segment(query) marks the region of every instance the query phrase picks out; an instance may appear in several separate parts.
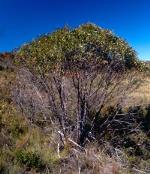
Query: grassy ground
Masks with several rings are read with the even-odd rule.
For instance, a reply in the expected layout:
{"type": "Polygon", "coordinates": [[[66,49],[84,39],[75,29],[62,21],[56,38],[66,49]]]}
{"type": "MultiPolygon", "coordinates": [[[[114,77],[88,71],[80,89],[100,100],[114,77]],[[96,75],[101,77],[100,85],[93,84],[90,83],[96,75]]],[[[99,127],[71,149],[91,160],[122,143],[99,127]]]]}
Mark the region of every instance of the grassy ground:
{"type": "Polygon", "coordinates": [[[143,80],[143,81],[139,87],[132,93],[131,94],[129,97],[128,101],[129,105],[146,105],[150,103],[150,79],[149,77],[145,77],[143,80]]]}

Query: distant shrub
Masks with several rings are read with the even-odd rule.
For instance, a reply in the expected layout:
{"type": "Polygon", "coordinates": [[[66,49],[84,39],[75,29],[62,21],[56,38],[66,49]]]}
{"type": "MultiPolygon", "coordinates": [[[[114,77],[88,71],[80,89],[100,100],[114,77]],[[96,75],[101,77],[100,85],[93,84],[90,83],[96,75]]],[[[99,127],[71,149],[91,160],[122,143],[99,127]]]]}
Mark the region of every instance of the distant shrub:
{"type": "Polygon", "coordinates": [[[0,71],[2,71],[2,70],[11,68],[13,57],[14,59],[14,55],[12,53],[8,52],[3,52],[5,53],[0,53],[0,71]]]}

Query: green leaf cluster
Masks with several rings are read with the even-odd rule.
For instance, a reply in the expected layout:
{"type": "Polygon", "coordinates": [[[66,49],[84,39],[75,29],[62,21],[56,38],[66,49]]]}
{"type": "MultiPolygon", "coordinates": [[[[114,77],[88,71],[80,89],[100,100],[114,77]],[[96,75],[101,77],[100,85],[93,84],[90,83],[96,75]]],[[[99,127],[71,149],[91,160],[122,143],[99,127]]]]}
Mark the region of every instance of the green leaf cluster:
{"type": "Polygon", "coordinates": [[[109,30],[101,28],[93,24],[88,23],[80,26],[74,29],[70,29],[69,27],[65,27],[61,29],[56,30],[56,31],[46,35],[44,35],[29,43],[21,47],[16,53],[18,64],[20,61],[27,64],[31,68],[34,66],[37,70],[41,69],[45,71],[45,72],[49,71],[53,67],[59,65],[65,61],[72,61],[72,62],[80,60],[86,60],[95,59],[100,61],[103,60],[112,61],[110,60],[118,59],[128,68],[136,67],[138,64],[138,60],[135,51],[129,45],[126,41],[121,38],[117,36],[109,30]]]}
{"type": "Polygon", "coordinates": [[[42,160],[38,154],[37,153],[22,151],[24,150],[18,150],[16,153],[17,160],[20,164],[25,165],[28,167],[34,168],[41,169],[44,167],[44,164],[42,160]]]}

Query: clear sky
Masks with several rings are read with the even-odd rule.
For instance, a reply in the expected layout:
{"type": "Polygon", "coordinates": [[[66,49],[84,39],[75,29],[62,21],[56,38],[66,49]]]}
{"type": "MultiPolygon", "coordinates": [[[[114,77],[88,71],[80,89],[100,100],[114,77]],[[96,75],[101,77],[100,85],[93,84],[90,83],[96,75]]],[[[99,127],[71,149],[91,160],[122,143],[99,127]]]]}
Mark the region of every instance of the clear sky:
{"type": "Polygon", "coordinates": [[[30,41],[38,36],[38,35],[53,31],[56,29],[66,25],[73,27],[75,27],[83,23],[90,22],[94,23],[102,27],[113,30],[116,34],[126,39],[135,50],[137,51],[138,55],[141,59],[150,60],[150,0],[0,0],[0,51],[10,51],[24,43],[30,41]]]}

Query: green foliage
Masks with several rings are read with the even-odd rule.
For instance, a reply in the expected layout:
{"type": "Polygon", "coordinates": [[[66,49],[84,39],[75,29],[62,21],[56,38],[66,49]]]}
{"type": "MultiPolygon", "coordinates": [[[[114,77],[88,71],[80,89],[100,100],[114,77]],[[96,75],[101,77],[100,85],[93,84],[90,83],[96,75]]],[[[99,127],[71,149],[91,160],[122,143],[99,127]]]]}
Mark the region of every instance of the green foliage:
{"type": "Polygon", "coordinates": [[[35,67],[37,71],[40,69],[44,70],[46,72],[50,70],[53,65],[55,66],[63,62],[68,61],[87,60],[95,59],[98,61],[105,60],[109,61],[113,60],[118,59],[128,68],[137,67],[138,63],[137,57],[135,52],[128,44],[128,43],[108,30],[99,27],[93,24],[86,24],[76,28],[72,29],[65,27],[47,35],[42,36],[39,38],[28,44],[23,46],[17,51],[16,55],[17,59],[16,58],[16,63],[23,62],[27,64],[29,68],[35,67]]]}
{"type": "Polygon", "coordinates": [[[16,158],[18,162],[22,165],[25,165],[27,167],[39,169],[42,169],[44,167],[44,163],[38,154],[34,152],[27,152],[22,150],[18,150],[16,153],[16,158]]]}

